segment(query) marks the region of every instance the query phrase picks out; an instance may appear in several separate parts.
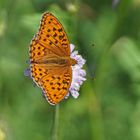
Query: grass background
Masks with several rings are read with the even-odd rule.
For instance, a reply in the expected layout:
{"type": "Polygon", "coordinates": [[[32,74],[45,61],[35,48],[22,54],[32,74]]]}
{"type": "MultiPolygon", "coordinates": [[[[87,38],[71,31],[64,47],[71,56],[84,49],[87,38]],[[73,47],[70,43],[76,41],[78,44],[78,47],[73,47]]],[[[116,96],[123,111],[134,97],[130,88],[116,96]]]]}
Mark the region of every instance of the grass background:
{"type": "Polygon", "coordinates": [[[25,77],[23,73],[25,68],[28,66],[25,61],[29,59],[28,50],[30,42],[35,33],[37,32],[42,13],[46,11],[52,12],[61,22],[64,26],[71,43],[75,44],[80,53],[87,60],[85,67],[87,74],[87,80],[81,88],[79,98],[76,100],[71,97],[69,99],[62,102],[59,107],[59,122],[57,139],[62,140],[140,140],[140,0],[106,0],[67,0],[69,1],[61,0],[1,0],[0,2],[0,140],[48,140],[52,139],[53,131],[53,125],[55,113],[55,107],[48,104],[41,95],[41,91],[38,87],[34,87],[32,80],[25,77]]]}

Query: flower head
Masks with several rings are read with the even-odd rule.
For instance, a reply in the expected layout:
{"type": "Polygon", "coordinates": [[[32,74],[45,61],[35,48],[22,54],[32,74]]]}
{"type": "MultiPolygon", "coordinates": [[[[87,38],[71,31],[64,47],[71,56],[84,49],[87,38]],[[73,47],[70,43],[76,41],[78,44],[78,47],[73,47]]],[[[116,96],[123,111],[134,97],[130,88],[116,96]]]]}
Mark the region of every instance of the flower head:
{"type": "Polygon", "coordinates": [[[69,90],[68,94],[64,97],[67,98],[68,98],[69,94],[71,94],[74,98],[78,98],[79,94],[78,92],[80,88],[80,86],[84,83],[82,82],[86,80],[85,75],[86,77],[86,71],[83,69],[82,68],[86,61],[85,62],[85,58],[84,60],[81,55],[78,54],[78,51],[73,51],[75,47],[72,43],[71,45],[70,43],[71,55],[70,57],[76,60],[77,60],[77,64],[73,66],[72,67],[72,82],[70,87],[69,90]]]}

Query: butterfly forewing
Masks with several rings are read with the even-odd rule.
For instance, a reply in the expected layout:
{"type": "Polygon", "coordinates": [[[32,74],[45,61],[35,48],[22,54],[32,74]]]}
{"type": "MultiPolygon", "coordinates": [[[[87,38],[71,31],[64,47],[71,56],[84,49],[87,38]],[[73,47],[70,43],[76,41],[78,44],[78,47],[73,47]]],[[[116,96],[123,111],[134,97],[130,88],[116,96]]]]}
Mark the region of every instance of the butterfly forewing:
{"type": "Polygon", "coordinates": [[[49,57],[50,56],[51,57],[55,56],[54,57],[58,55],[56,54],[51,50],[50,51],[49,46],[47,47],[43,45],[35,38],[32,40],[32,42],[30,46],[30,61],[31,63],[34,62],[38,61],[40,59],[46,58],[46,56],[49,57]]]}
{"type": "Polygon", "coordinates": [[[38,33],[36,37],[36,38],[41,44],[47,46],[45,45],[49,46],[52,51],[56,50],[55,51],[54,53],[56,53],[60,56],[62,56],[63,53],[63,56],[70,56],[70,48],[68,39],[63,27],[59,21],[58,21],[56,17],[55,17],[50,13],[45,13],[42,18],[40,28],[38,33]]]}

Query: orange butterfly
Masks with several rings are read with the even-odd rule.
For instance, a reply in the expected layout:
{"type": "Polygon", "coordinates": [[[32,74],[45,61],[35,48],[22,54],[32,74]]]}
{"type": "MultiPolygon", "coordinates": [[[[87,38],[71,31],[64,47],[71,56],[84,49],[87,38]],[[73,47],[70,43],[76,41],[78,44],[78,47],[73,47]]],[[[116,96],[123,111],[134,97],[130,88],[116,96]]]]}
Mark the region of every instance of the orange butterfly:
{"type": "Polygon", "coordinates": [[[52,104],[56,104],[60,102],[66,95],[68,92],[72,79],[72,70],[71,66],[77,63],[76,59],[70,58],[70,44],[67,37],[63,27],[59,21],[50,13],[45,13],[42,18],[40,28],[38,32],[35,36],[31,43],[30,48],[30,69],[31,75],[36,84],[42,89],[49,102],[52,104]]]}
{"type": "MultiPolygon", "coordinates": [[[[82,68],[82,67],[85,62],[85,60],[81,57],[83,56],[78,55],[78,52],[76,51],[72,53],[72,49],[73,45],[72,44],[70,49],[70,44],[66,34],[63,27],[56,17],[50,13],[44,13],[41,20],[41,24],[38,32],[35,36],[31,42],[30,49],[29,48],[30,60],[30,68],[26,70],[28,70],[33,80],[43,91],[43,93],[46,98],[50,104],[54,105],[58,103],[63,99],[66,98],[70,90],[70,92],[74,98],[77,98],[79,94],[78,91],[81,85],[85,79],[86,72],[82,68]],[[71,66],[75,65],[75,67],[71,66]]],[[[27,77],[29,74],[24,73],[27,77]]]]}

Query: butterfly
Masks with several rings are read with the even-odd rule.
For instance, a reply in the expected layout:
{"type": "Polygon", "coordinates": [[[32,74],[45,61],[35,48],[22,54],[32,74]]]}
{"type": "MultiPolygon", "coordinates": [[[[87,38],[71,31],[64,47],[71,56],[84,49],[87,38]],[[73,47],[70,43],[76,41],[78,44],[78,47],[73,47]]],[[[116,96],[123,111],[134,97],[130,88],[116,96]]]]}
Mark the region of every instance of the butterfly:
{"type": "Polygon", "coordinates": [[[52,13],[47,12],[43,14],[40,25],[39,29],[34,38],[32,39],[29,50],[30,60],[30,70],[31,76],[33,80],[42,90],[44,95],[50,104],[55,105],[62,101],[68,93],[72,80],[72,66],[78,63],[77,62],[76,60],[70,57],[70,44],[67,36],[62,25],[58,20],[52,13]]]}

